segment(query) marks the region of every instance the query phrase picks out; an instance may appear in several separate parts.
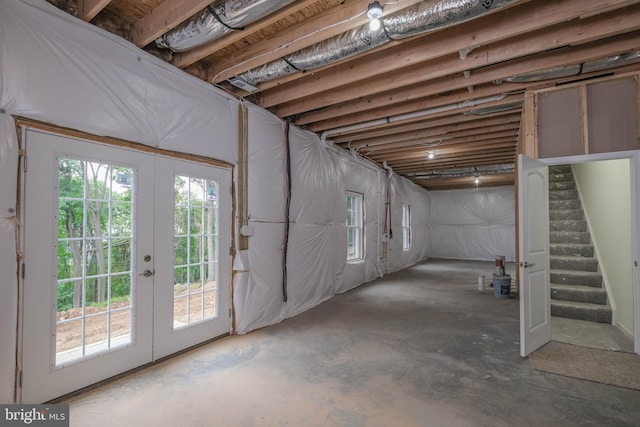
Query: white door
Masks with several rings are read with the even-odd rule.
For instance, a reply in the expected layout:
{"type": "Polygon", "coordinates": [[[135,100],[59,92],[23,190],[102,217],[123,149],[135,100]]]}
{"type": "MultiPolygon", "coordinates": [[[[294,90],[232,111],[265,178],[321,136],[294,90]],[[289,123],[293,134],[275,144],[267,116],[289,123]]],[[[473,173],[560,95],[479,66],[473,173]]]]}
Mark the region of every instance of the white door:
{"type": "Polygon", "coordinates": [[[230,171],[161,157],[157,155],[28,130],[26,136],[24,277],[22,361],[22,403],[39,403],[92,384],[229,331],[228,309],[230,288],[229,259],[228,252],[216,250],[230,244],[230,195],[216,190],[230,184],[230,171]],[[176,188],[175,170],[182,170],[179,180],[187,181],[187,190],[176,188]],[[165,325],[180,322],[181,327],[162,332],[165,325]]]}
{"type": "Polygon", "coordinates": [[[154,329],[154,358],[157,359],[202,342],[230,332],[230,298],[231,196],[231,171],[191,162],[159,157],[156,163],[156,188],[155,237],[156,243],[154,329]]]}
{"type": "Polygon", "coordinates": [[[548,230],[549,213],[548,188],[548,165],[542,162],[519,154],[518,159],[518,176],[519,244],[520,263],[519,267],[520,279],[520,330],[521,356],[526,356],[549,341],[551,337],[550,308],[550,264],[548,230]]]}

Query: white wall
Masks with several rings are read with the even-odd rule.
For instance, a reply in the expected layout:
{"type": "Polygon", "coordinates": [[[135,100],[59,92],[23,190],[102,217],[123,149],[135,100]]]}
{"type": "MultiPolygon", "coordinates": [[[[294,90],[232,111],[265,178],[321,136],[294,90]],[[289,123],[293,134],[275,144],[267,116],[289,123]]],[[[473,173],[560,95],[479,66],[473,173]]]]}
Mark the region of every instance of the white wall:
{"type": "Polygon", "coordinates": [[[634,333],[633,254],[631,212],[631,172],[629,159],[620,159],[574,164],[573,169],[586,217],[589,224],[592,240],[595,247],[614,312],[614,323],[632,337],[634,333]]]}
{"type": "MultiPolygon", "coordinates": [[[[287,259],[287,302],[283,301],[283,278],[282,255],[286,225],[285,210],[286,188],[285,125],[279,118],[258,107],[249,104],[248,163],[249,224],[255,232],[249,239],[249,249],[241,252],[236,260],[236,273],[234,283],[234,303],[237,332],[243,333],[272,324],[302,312],[326,300],[336,294],[347,291],[378,277],[386,271],[386,265],[381,258],[381,229],[385,190],[384,173],[379,167],[322,142],[317,135],[292,127],[290,132],[291,186],[290,226],[287,259]],[[347,263],[346,191],[358,192],[364,195],[365,260],[355,263],[347,263]]],[[[426,237],[429,197],[427,192],[404,178],[395,176],[392,180],[392,208],[399,209],[400,203],[411,203],[413,213],[414,242],[411,251],[397,251],[391,246],[389,257],[390,272],[416,263],[428,256],[428,241],[426,237]]]]}
{"type": "Polygon", "coordinates": [[[431,223],[430,256],[436,258],[445,258],[479,260],[494,260],[496,255],[504,255],[507,261],[515,261],[515,188],[510,187],[494,187],[465,190],[437,191],[430,192],[431,202],[431,223]]]}

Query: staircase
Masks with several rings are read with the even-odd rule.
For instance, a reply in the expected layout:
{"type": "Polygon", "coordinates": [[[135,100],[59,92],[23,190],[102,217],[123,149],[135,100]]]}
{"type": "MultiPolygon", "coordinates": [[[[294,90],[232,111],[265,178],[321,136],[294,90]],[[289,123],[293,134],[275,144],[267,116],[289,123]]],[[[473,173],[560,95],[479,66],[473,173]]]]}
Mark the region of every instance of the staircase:
{"type": "Polygon", "coordinates": [[[611,323],[612,311],[608,304],[607,295],[594,253],[594,250],[570,165],[549,167],[549,207],[551,299],[551,315],[561,317],[605,323],[611,323]]]}

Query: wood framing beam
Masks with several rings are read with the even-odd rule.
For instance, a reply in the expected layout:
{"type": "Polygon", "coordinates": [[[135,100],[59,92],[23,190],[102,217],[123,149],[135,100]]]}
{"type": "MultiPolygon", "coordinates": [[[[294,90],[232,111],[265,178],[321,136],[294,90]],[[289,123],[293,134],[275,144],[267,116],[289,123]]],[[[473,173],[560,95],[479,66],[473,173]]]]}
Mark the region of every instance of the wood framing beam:
{"type": "Polygon", "coordinates": [[[401,174],[431,171],[455,169],[469,167],[500,165],[508,164],[513,165],[515,162],[515,149],[513,154],[509,153],[499,154],[484,156],[470,156],[472,157],[453,159],[446,162],[423,164],[419,164],[415,163],[410,165],[403,164],[400,162],[390,163],[395,172],[401,174]]]}
{"type": "Polygon", "coordinates": [[[148,14],[132,25],[131,34],[133,43],[140,47],[146,46],[149,43],[203,9],[213,1],[211,0],[165,0],[153,9],[148,14]]]}
{"type": "MultiPolygon", "coordinates": [[[[477,188],[473,177],[466,176],[462,177],[441,178],[423,179],[409,178],[417,184],[432,191],[450,189],[477,188]]],[[[490,174],[481,176],[481,181],[478,187],[496,186],[505,185],[513,185],[515,178],[515,173],[505,173],[503,174],[490,174]]]]}
{"type": "MultiPolygon", "coordinates": [[[[413,75],[401,85],[416,83],[427,78],[435,78],[456,72],[460,72],[543,51],[555,47],[589,41],[599,37],[607,37],[631,31],[639,27],[638,6],[621,9],[582,20],[564,22],[581,14],[583,1],[564,0],[571,3],[573,11],[558,19],[564,10],[557,7],[556,2],[534,2],[521,6],[528,9],[526,13],[519,13],[517,19],[499,13],[490,17],[490,21],[484,18],[470,22],[463,27],[478,27],[476,31],[465,32],[465,43],[458,45],[450,39],[455,39],[455,27],[405,43],[390,56],[385,51],[375,55],[368,55],[359,60],[345,62],[292,83],[280,85],[263,93],[260,104],[268,107],[326,92],[338,88],[351,90],[352,84],[366,79],[366,87],[358,83],[358,93],[368,95],[397,87],[397,77],[392,77],[388,74],[401,70],[413,69],[415,65],[445,57],[455,53],[456,62],[435,75],[416,80],[413,75]],[[538,14],[529,8],[536,5],[544,8],[544,20],[530,19],[538,14]],[[477,47],[464,61],[460,61],[458,52],[469,47],[477,47]],[[527,32],[521,30],[532,22],[537,23],[527,32]],[[491,36],[483,36],[482,32],[491,32],[491,36]],[[365,92],[364,87],[370,88],[365,92]]],[[[508,15],[521,9],[514,7],[502,13],[508,15]]],[[[279,112],[280,117],[292,114],[279,112]]],[[[326,105],[337,103],[335,101],[322,103],[326,105]]],[[[601,1],[587,0],[602,5],[601,1]]],[[[415,67],[424,73],[424,67],[415,67]]],[[[341,101],[355,97],[349,96],[341,101]]]]}
{"type": "Polygon", "coordinates": [[[475,121],[430,128],[417,132],[404,132],[389,136],[378,137],[356,145],[352,145],[351,148],[358,148],[364,152],[376,152],[398,147],[423,144],[427,141],[441,138],[448,141],[462,134],[459,132],[483,132],[487,129],[502,130],[506,129],[498,127],[519,127],[520,120],[514,117],[502,117],[492,118],[490,117],[483,121],[477,120],[475,121]]]}
{"type": "MultiPolygon", "coordinates": [[[[307,47],[365,24],[369,21],[366,15],[366,11],[370,0],[351,0],[325,11],[318,15],[294,27],[248,47],[236,56],[221,59],[215,65],[215,73],[214,82],[219,82],[307,47]]],[[[385,4],[383,14],[387,15],[420,2],[423,0],[403,0],[403,1],[385,4]]]]}
{"type": "MultiPolygon", "coordinates": [[[[434,113],[428,112],[423,115],[418,114],[422,112],[416,112],[416,115],[408,117],[392,117],[385,121],[384,120],[374,123],[362,123],[363,128],[359,131],[366,129],[370,130],[377,129],[382,129],[393,126],[418,122],[428,119],[436,119],[441,117],[454,116],[463,117],[465,112],[466,113],[481,107],[486,108],[501,106],[523,100],[523,94],[514,94],[499,100],[484,103],[480,106],[470,106],[449,111],[438,112],[434,113]]],[[[342,135],[357,133],[357,131],[352,129],[348,129],[338,133],[342,135]]],[[[474,117],[476,120],[478,117],[474,117]]]]}
{"type": "MultiPolygon", "coordinates": [[[[462,116],[455,116],[433,119],[429,119],[408,124],[396,125],[374,130],[368,129],[364,129],[357,133],[347,134],[330,138],[337,144],[348,145],[349,142],[358,141],[351,146],[365,145],[371,139],[407,132],[419,132],[440,126],[457,125],[462,125],[469,122],[475,122],[482,117],[471,115],[464,115],[462,116]]],[[[520,118],[520,111],[510,111],[497,112],[491,115],[492,118],[501,117],[516,117],[520,118]]]]}
{"type": "Polygon", "coordinates": [[[464,105],[464,103],[505,93],[511,93],[525,90],[531,84],[525,83],[519,83],[517,84],[498,85],[490,84],[482,87],[472,93],[466,91],[447,96],[434,96],[391,106],[373,109],[360,106],[363,110],[356,112],[346,113],[333,118],[313,123],[312,127],[315,129],[325,128],[330,129],[344,126],[355,123],[365,122],[376,119],[409,113],[413,111],[418,111],[441,107],[445,105],[458,104],[464,105]]]}
{"type": "MultiPolygon", "coordinates": [[[[324,109],[302,114],[296,118],[295,123],[299,125],[314,123],[321,126],[324,121],[347,116],[353,119],[353,123],[401,114],[408,112],[468,101],[473,99],[500,94],[506,91],[512,92],[526,89],[531,84],[525,83],[516,83],[518,84],[500,85],[491,84],[478,87],[473,92],[469,92],[466,88],[445,96],[439,95],[416,99],[406,102],[396,103],[378,107],[356,101],[340,104],[324,109]]],[[[393,91],[385,93],[387,102],[394,95],[393,91]]]]}
{"type": "Polygon", "coordinates": [[[80,0],[78,5],[78,9],[79,17],[83,20],[87,22],[91,21],[95,16],[111,2],[111,0],[80,0]]]}
{"type": "MultiPolygon", "coordinates": [[[[465,138],[455,143],[455,145],[473,146],[475,144],[508,144],[514,150],[517,142],[516,137],[510,132],[502,132],[491,135],[478,136],[465,138]]],[[[429,147],[422,147],[409,150],[398,151],[397,153],[391,154],[380,155],[376,153],[372,154],[367,154],[367,157],[379,162],[383,161],[392,162],[398,160],[405,160],[421,158],[427,158],[428,151],[437,151],[429,147]]],[[[443,158],[456,155],[455,151],[453,151],[443,158]]],[[[442,160],[444,155],[440,155],[438,159],[442,160]]],[[[436,159],[428,159],[432,160],[436,159]]]]}
{"type": "Polygon", "coordinates": [[[317,2],[319,0],[300,0],[288,5],[264,18],[249,25],[245,26],[244,30],[233,32],[221,38],[183,53],[176,54],[172,60],[172,64],[180,68],[184,68],[210,55],[247,37],[252,34],[269,26],[317,2]]]}
{"type": "MultiPolygon", "coordinates": [[[[461,138],[476,136],[486,137],[503,131],[509,132],[516,139],[519,128],[519,123],[515,123],[508,125],[494,126],[483,128],[476,128],[450,134],[442,137],[441,142],[437,145],[431,145],[420,140],[414,140],[402,141],[363,149],[359,151],[369,156],[383,156],[387,154],[391,154],[404,152],[415,149],[426,149],[429,151],[436,151],[438,148],[458,143],[461,138]]],[[[438,138],[427,138],[430,140],[438,138]]]]}
{"type": "MultiPolygon", "coordinates": [[[[504,79],[513,76],[546,69],[552,67],[576,64],[619,54],[637,49],[640,44],[640,32],[634,32],[627,34],[580,46],[545,52],[522,59],[511,61],[481,70],[476,71],[470,78],[465,78],[460,74],[447,77],[433,82],[425,83],[424,87],[431,87],[434,93],[440,93],[447,87],[454,90],[472,84],[484,84],[491,81],[504,79]]],[[[336,127],[325,124],[321,126],[313,124],[307,128],[313,131],[320,131],[336,127]]]]}

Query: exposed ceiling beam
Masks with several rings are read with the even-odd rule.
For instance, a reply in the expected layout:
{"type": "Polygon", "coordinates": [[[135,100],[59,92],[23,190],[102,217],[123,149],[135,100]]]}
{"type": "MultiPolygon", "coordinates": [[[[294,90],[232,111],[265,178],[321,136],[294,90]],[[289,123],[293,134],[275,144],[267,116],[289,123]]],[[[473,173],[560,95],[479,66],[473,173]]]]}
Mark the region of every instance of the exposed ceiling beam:
{"type": "MultiPolygon", "coordinates": [[[[480,108],[477,106],[468,106],[446,111],[438,112],[415,112],[415,115],[406,118],[402,117],[393,117],[386,120],[379,120],[378,122],[364,123],[357,124],[364,128],[359,131],[366,130],[382,129],[387,127],[417,122],[422,121],[428,118],[431,119],[455,115],[461,116],[465,113],[480,108]]],[[[484,103],[480,106],[484,108],[497,107],[516,102],[521,102],[523,99],[523,94],[509,95],[501,99],[484,103]]],[[[346,129],[339,134],[352,134],[359,130],[346,129]]],[[[340,131],[337,128],[336,132],[340,131]]]]}
{"type": "MultiPolygon", "coordinates": [[[[640,5],[611,12],[606,15],[583,20],[571,21],[560,26],[545,28],[534,33],[516,37],[478,48],[471,52],[463,62],[456,53],[431,61],[405,67],[396,66],[396,73],[376,74],[369,77],[362,71],[357,83],[349,84],[343,77],[343,73],[338,72],[320,82],[307,79],[294,85],[284,85],[259,94],[261,106],[272,107],[279,104],[288,103],[273,110],[280,116],[287,116],[369,95],[403,87],[430,79],[435,79],[470,70],[473,77],[475,69],[531,55],[555,48],[585,43],[596,39],[634,31],[640,29],[640,5]]],[[[352,64],[352,69],[359,69],[358,65],[352,64]]]]}
{"type": "Polygon", "coordinates": [[[519,123],[514,123],[509,125],[504,125],[480,127],[452,133],[440,136],[400,141],[395,142],[362,149],[358,152],[365,153],[369,156],[377,156],[396,153],[401,153],[416,149],[425,149],[428,151],[435,151],[450,144],[455,144],[459,138],[463,138],[478,135],[486,136],[497,132],[510,131],[515,138],[519,129],[519,123]],[[440,142],[430,143],[422,142],[426,139],[427,141],[440,140],[440,142]]]}
{"type": "Polygon", "coordinates": [[[247,37],[252,34],[265,28],[273,24],[318,2],[318,0],[300,0],[288,5],[264,18],[251,24],[245,26],[244,30],[233,32],[221,38],[208,43],[185,52],[174,55],[172,64],[180,68],[184,68],[211,55],[219,50],[229,46],[247,37]]]}
{"type": "Polygon", "coordinates": [[[110,0],[80,0],[78,9],[79,17],[83,20],[89,22],[103,9],[112,1],[110,0]]]}
{"type": "Polygon", "coordinates": [[[412,173],[424,171],[434,171],[468,167],[472,167],[487,166],[503,164],[514,164],[515,158],[515,149],[510,152],[502,153],[495,153],[484,155],[479,155],[463,156],[445,161],[424,163],[420,164],[416,163],[405,164],[400,161],[390,163],[395,172],[401,174],[412,173]]]}
{"type": "MultiPolygon", "coordinates": [[[[489,143],[510,143],[513,148],[517,142],[513,132],[509,131],[499,132],[493,134],[472,136],[459,139],[454,144],[446,145],[450,147],[454,145],[489,143]]],[[[383,155],[377,153],[367,154],[368,157],[376,161],[380,161],[384,160],[388,161],[403,160],[419,158],[427,158],[428,152],[434,149],[426,146],[409,150],[398,150],[397,152],[390,154],[388,153],[383,155]]]]}
{"type": "Polygon", "coordinates": [[[141,48],[149,43],[203,9],[213,1],[211,0],[183,0],[179,1],[171,0],[165,0],[153,9],[145,16],[133,24],[131,30],[132,42],[141,48]]]}
{"type": "MultiPolygon", "coordinates": [[[[419,111],[433,108],[437,108],[444,105],[461,104],[475,100],[505,93],[512,93],[525,90],[531,84],[523,83],[500,85],[493,84],[481,86],[471,94],[466,90],[445,96],[434,96],[418,99],[403,103],[373,109],[369,109],[365,107],[360,107],[360,110],[342,114],[333,118],[315,122],[312,124],[313,129],[331,129],[357,123],[404,114],[414,111],[419,111]]],[[[482,108],[481,105],[476,108],[482,108]]]]}
{"type": "MultiPolygon", "coordinates": [[[[455,115],[442,118],[422,120],[414,123],[397,125],[375,130],[367,129],[355,134],[346,134],[330,138],[337,144],[345,144],[356,141],[352,146],[362,145],[375,138],[413,131],[418,132],[435,127],[451,125],[458,125],[479,120],[482,117],[471,115],[455,115]]],[[[508,117],[520,119],[520,111],[508,111],[498,112],[491,115],[492,118],[499,117],[508,117]]]]}
{"type": "Polygon", "coordinates": [[[506,185],[513,185],[515,178],[515,173],[505,173],[503,174],[498,174],[482,175],[480,184],[477,187],[473,177],[463,176],[465,177],[455,177],[443,179],[412,179],[417,184],[432,191],[469,188],[506,185]]]}
{"type": "MultiPolygon", "coordinates": [[[[248,47],[238,54],[216,62],[214,82],[219,82],[307,47],[367,23],[370,19],[365,15],[370,0],[351,0],[324,12],[294,27],[248,47]]],[[[413,5],[424,0],[404,0],[399,2],[385,4],[383,16],[413,5]]]]}
{"type": "MultiPolygon", "coordinates": [[[[427,139],[434,139],[445,136],[449,137],[456,134],[460,131],[482,129],[505,125],[518,126],[521,119],[519,115],[513,115],[511,116],[503,116],[483,118],[477,118],[473,121],[456,123],[440,126],[435,126],[425,129],[416,131],[404,132],[399,131],[395,134],[391,135],[386,135],[368,139],[351,145],[352,148],[359,148],[365,150],[382,150],[393,147],[397,144],[412,143],[410,142],[418,143],[427,139]]],[[[348,148],[345,144],[343,147],[348,148]]]]}
{"type": "MultiPolygon", "coordinates": [[[[314,70],[311,76],[298,73],[298,77],[303,77],[310,86],[319,85],[319,91],[328,90],[328,86],[334,79],[327,78],[338,73],[340,80],[346,84],[376,75],[388,73],[397,69],[457,52],[478,47],[537,30],[541,28],[565,22],[583,16],[585,11],[602,13],[609,10],[630,5],[635,2],[627,0],[619,0],[605,4],[596,0],[561,0],[552,2],[532,2],[527,4],[519,3],[508,9],[497,9],[494,14],[481,17],[466,23],[446,28],[438,32],[428,32],[402,44],[402,49],[395,48],[392,55],[382,51],[370,54],[366,58],[358,59],[357,63],[347,62],[322,70],[314,70]],[[423,47],[429,45],[429,50],[423,47]]],[[[280,86],[285,82],[277,79],[259,84],[261,91],[276,86],[280,86]]],[[[291,80],[288,76],[283,80],[291,80]]]]}
{"type": "MultiPolygon", "coordinates": [[[[640,32],[637,32],[611,38],[585,45],[546,52],[518,60],[511,61],[495,66],[476,71],[468,79],[461,75],[448,76],[433,83],[425,83],[424,87],[431,86],[435,93],[440,93],[446,86],[453,89],[476,83],[481,84],[495,80],[499,80],[526,73],[543,70],[551,67],[575,64],[616,55],[634,50],[640,45],[640,32]]],[[[313,124],[308,128],[315,132],[335,128],[326,124],[320,125],[313,124]]]]}

